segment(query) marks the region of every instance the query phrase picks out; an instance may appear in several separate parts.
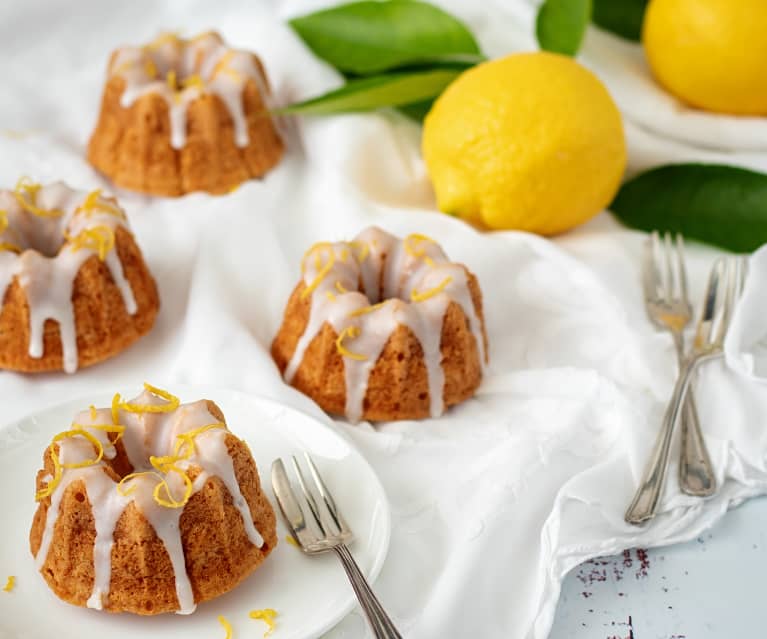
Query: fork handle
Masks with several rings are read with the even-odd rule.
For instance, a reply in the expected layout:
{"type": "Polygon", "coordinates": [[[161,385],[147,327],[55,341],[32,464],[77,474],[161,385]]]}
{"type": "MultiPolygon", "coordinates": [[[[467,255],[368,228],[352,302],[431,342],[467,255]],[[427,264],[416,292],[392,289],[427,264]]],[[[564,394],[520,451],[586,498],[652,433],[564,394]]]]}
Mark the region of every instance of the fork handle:
{"type": "MultiPolygon", "coordinates": [[[[682,434],[679,473],[679,481],[680,489],[687,494],[701,497],[713,495],[716,490],[716,479],[702,432],[692,389],[690,390],[682,407],[681,420],[682,434]]],[[[678,331],[672,331],[676,351],[680,369],[684,366],[684,346],[682,333],[678,331]]]]}
{"type": "Polygon", "coordinates": [[[660,497],[664,484],[673,432],[675,425],[679,418],[683,402],[686,398],[692,376],[698,365],[707,360],[722,355],[718,353],[693,356],[681,369],[659,433],[639,487],[631,503],[624,516],[626,522],[635,525],[639,525],[653,518],[656,513],[660,497]]]}
{"type": "Polygon", "coordinates": [[[679,484],[682,491],[689,495],[703,497],[711,496],[716,492],[717,484],[707,448],[700,427],[699,419],[692,390],[690,390],[684,403],[681,417],[682,433],[679,473],[679,484]]]}
{"type": "Polygon", "coordinates": [[[375,639],[402,639],[401,635],[389,617],[373,592],[350,551],[343,543],[332,548],[340,559],[357,597],[374,633],[375,639]]]}

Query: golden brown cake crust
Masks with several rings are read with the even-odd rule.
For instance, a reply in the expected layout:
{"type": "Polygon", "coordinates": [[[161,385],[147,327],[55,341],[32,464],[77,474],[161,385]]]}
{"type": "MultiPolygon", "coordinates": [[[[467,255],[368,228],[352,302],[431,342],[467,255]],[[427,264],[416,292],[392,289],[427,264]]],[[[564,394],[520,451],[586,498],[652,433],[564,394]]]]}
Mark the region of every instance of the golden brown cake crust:
{"type": "MultiPolygon", "coordinates": [[[[195,191],[204,191],[214,194],[225,194],[246,180],[261,177],[279,162],[285,149],[256,83],[251,78],[245,83],[242,98],[247,124],[249,145],[239,148],[235,142],[233,121],[225,105],[218,96],[207,92],[191,102],[187,112],[186,142],[180,150],[171,147],[171,134],[167,103],[161,96],[151,93],[141,96],[128,108],[121,106],[120,99],[125,89],[125,81],[120,75],[113,75],[107,81],[102,98],[99,118],[89,143],[87,156],[90,163],[119,186],[136,191],[165,196],[178,196],[195,191]]],[[[259,58],[253,54],[253,59],[268,91],[268,83],[259,58]]]]}
{"type": "MultiPolygon", "coordinates": [[[[389,338],[370,375],[363,405],[363,419],[377,421],[426,418],[430,416],[429,388],[422,347],[410,329],[400,324],[389,338]]],[[[469,321],[458,303],[451,302],[444,317],[440,346],[445,380],[443,395],[445,408],[457,404],[473,396],[482,379],[482,369],[478,347],[469,326],[469,321]]],[[[309,346],[290,384],[310,397],[330,414],[343,415],[345,411],[346,391],[344,360],[336,347],[337,334],[327,321],[309,346]]],[[[301,280],[294,290],[287,304],[282,325],[271,346],[272,357],[283,374],[308,323],[311,309],[311,296],[301,297],[306,285],[301,280]]],[[[486,353],[487,347],[481,292],[476,277],[464,266],[473,303],[479,320],[486,353]]]]}
{"type": "MultiPolygon", "coordinates": [[[[234,507],[231,495],[218,477],[209,478],[202,489],[190,498],[180,517],[180,529],[187,571],[196,603],[210,600],[232,589],[255,570],[277,545],[276,519],[273,509],[261,487],[256,465],[246,444],[230,433],[225,440],[242,494],[248,503],[253,522],[265,542],[260,549],[250,543],[239,511],[234,507]]],[[[134,502],[122,514],[115,529],[111,560],[112,570],[109,593],[103,609],[111,612],[131,612],[142,616],[178,611],[175,576],[166,547],[134,502]]],[[[61,501],[59,517],[54,526],[54,540],[40,572],[56,596],[74,605],[85,606],[93,590],[94,578],[93,547],[96,535],[94,518],[83,480],[78,480],[67,486],[61,501]]],[[[51,496],[40,501],[30,532],[30,549],[35,556],[40,547],[51,496]]],[[[117,459],[106,462],[103,471],[116,481],[133,470],[124,458],[124,450],[117,444],[117,459]],[[111,470],[120,467],[121,474],[111,470]]],[[[50,446],[43,455],[44,467],[37,474],[37,490],[42,490],[54,469],[50,446]]],[[[221,410],[209,401],[210,413],[223,422],[221,410]]],[[[190,477],[193,481],[199,471],[192,468],[190,477]]]]}
{"type": "MultiPolygon", "coordinates": [[[[123,227],[118,227],[115,236],[115,245],[125,276],[131,287],[137,304],[137,312],[132,316],[126,310],[122,295],[105,263],[94,255],[83,264],[74,281],[72,297],[77,335],[78,366],[83,367],[98,363],[119,353],[151,329],[159,308],[159,299],[156,285],[131,233],[123,227]]],[[[62,344],[58,324],[55,320],[46,320],[44,328],[44,352],[41,358],[29,357],[30,325],[29,306],[23,289],[15,276],[5,293],[0,314],[0,368],[23,372],[42,372],[63,370],[62,344]]]]}

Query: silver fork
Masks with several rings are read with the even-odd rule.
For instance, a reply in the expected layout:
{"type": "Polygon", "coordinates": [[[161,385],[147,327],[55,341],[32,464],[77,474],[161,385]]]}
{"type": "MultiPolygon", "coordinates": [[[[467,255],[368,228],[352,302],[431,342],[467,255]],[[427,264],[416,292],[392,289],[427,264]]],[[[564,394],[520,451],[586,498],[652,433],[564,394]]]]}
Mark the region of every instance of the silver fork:
{"type": "Polygon", "coordinates": [[[718,259],[712,269],[705,297],[703,309],[698,324],[692,352],[681,369],[657,440],[640,485],[625,515],[626,522],[637,525],[641,524],[655,516],[664,482],[672,434],[688,392],[692,376],[701,364],[723,356],[723,344],[734,308],[742,292],[747,272],[747,263],[743,257],[731,257],[718,259]]]}
{"type": "Polygon", "coordinates": [[[343,518],[309,454],[305,452],[304,456],[314,485],[314,492],[310,489],[296,457],[292,456],[292,465],[306,505],[321,534],[316,534],[307,524],[303,511],[281,459],[274,460],[271,472],[272,487],[287,525],[294,539],[305,554],[314,555],[332,551],[339,557],[376,639],[402,639],[400,634],[373,592],[347,546],[353,539],[353,533],[343,518]],[[315,492],[322,499],[319,504],[315,492]]]}
{"type": "MultiPolygon", "coordinates": [[[[683,330],[691,320],[692,310],[688,294],[683,238],[678,233],[674,242],[670,233],[666,231],[662,242],[657,231],[653,231],[646,245],[643,266],[643,279],[646,309],[649,317],[655,325],[670,332],[674,342],[679,368],[684,366],[684,343],[683,330]]],[[[716,491],[716,480],[702,433],[694,399],[691,392],[684,403],[681,416],[682,440],[679,470],[679,482],[681,491],[694,496],[710,496],[716,491]]]]}

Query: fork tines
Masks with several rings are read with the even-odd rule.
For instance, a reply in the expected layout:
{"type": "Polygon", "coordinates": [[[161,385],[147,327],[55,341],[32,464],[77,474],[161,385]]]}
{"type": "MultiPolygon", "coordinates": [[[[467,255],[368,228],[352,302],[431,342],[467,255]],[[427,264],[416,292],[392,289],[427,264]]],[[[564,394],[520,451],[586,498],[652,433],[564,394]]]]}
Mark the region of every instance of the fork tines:
{"type": "Polygon", "coordinates": [[[348,543],[353,537],[352,533],[341,514],[333,498],[310,455],[304,451],[304,458],[309,471],[310,480],[306,477],[297,458],[291,455],[291,463],[303,500],[299,500],[298,494],[288,476],[283,461],[277,458],[272,466],[272,474],[273,486],[277,500],[294,538],[305,552],[322,552],[344,543],[348,543]],[[319,532],[319,536],[307,526],[303,513],[307,509],[319,532]]]}
{"type": "Polygon", "coordinates": [[[665,231],[662,241],[658,231],[653,231],[647,244],[644,257],[645,263],[642,270],[646,299],[670,302],[676,297],[687,299],[688,295],[686,270],[684,260],[684,241],[682,235],[678,233],[672,239],[672,233],[665,231]]]}
{"type": "Polygon", "coordinates": [[[707,291],[707,296],[704,301],[700,324],[700,329],[696,339],[696,344],[718,344],[723,343],[725,335],[736,306],[743,292],[748,273],[748,262],[745,256],[728,256],[717,259],[710,274],[707,291]]]}

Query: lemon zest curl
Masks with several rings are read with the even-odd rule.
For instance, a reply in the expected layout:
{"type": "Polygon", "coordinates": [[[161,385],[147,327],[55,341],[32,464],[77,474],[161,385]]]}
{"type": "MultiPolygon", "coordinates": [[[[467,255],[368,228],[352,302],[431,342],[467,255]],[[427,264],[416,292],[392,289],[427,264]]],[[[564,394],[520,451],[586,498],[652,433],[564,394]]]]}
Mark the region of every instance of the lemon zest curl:
{"type": "Polygon", "coordinates": [[[102,190],[99,188],[89,192],[79,209],[85,212],[90,217],[94,212],[98,211],[112,215],[125,220],[124,212],[118,207],[108,202],[101,198],[102,190]]]}
{"type": "Polygon", "coordinates": [[[60,217],[64,215],[64,211],[57,209],[44,209],[38,206],[36,201],[38,193],[42,187],[42,185],[33,181],[28,177],[22,176],[18,181],[15,187],[13,194],[19,205],[25,210],[40,217],[60,217]]]}
{"type": "Polygon", "coordinates": [[[269,637],[273,632],[276,625],[274,619],[278,614],[276,610],[269,608],[265,609],[253,610],[249,612],[249,618],[262,621],[267,624],[268,628],[262,637],[269,637]]]}
{"type": "Polygon", "coordinates": [[[222,626],[226,632],[225,639],[232,639],[233,633],[232,626],[224,616],[220,615],[217,618],[218,621],[222,626]]]}
{"type": "Polygon", "coordinates": [[[115,402],[118,408],[129,412],[138,413],[164,413],[171,412],[178,408],[180,402],[179,398],[164,390],[153,386],[144,382],[144,388],[151,393],[169,402],[165,404],[135,404],[128,402],[121,402],[119,394],[113,400],[113,409],[112,407],[113,418],[116,422],[115,413],[115,402]]]}
{"type": "Polygon", "coordinates": [[[448,275],[441,283],[434,287],[423,292],[419,292],[415,289],[412,290],[410,295],[412,302],[421,302],[439,294],[452,282],[452,277],[448,275]]]}
{"type": "Polygon", "coordinates": [[[376,311],[386,305],[390,300],[386,300],[376,304],[363,307],[357,309],[349,313],[349,317],[355,317],[367,314],[376,311]]]}
{"type": "Polygon", "coordinates": [[[366,361],[368,358],[365,354],[355,353],[347,349],[343,344],[344,339],[349,338],[355,338],[359,336],[361,332],[359,327],[351,325],[353,326],[348,326],[342,330],[335,342],[337,350],[342,356],[359,361],[366,361]]]}
{"type": "Polygon", "coordinates": [[[18,245],[8,242],[0,242],[0,251],[7,251],[19,254],[23,251],[18,245]]]}
{"type": "Polygon", "coordinates": [[[73,251],[77,251],[83,249],[90,249],[97,253],[101,261],[105,260],[108,253],[114,248],[115,242],[115,236],[114,232],[109,226],[103,225],[98,225],[85,229],[75,236],[71,236],[65,232],[65,239],[69,242],[73,251]]]}
{"type": "Polygon", "coordinates": [[[327,242],[319,242],[310,247],[304,255],[302,259],[302,271],[306,271],[306,259],[313,254],[315,267],[317,270],[317,274],[310,284],[308,284],[301,293],[300,298],[304,299],[310,295],[320,284],[330,271],[335,263],[336,258],[334,249],[331,243],[327,242]],[[322,252],[328,255],[327,261],[323,262],[322,252]]]}
{"type": "Polygon", "coordinates": [[[35,498],[38,501],[50,496],[60,483],[63,473],[63,469],[69,469],[82,468],[98,464],[102,460],[104,452],[102,443],[93,435],[85,430],[81,428],[74,428],[70,430],[59,433],[53,437],[51,444],[50,453],[54,467],[54,473],[52,478],[44,489],[37,492],[35,498]],[[60,461],[58,451],[52,445],[67,438],[72,438],[78,436],[85,437],[96,449],[97,453],[95,459],[87,459],[83,461],[63,464],[60,461]]]}

